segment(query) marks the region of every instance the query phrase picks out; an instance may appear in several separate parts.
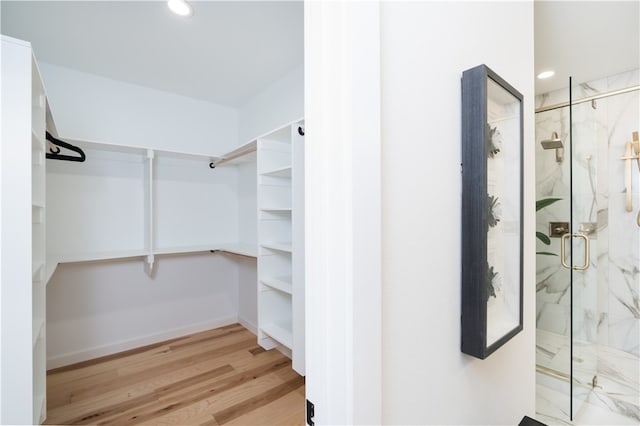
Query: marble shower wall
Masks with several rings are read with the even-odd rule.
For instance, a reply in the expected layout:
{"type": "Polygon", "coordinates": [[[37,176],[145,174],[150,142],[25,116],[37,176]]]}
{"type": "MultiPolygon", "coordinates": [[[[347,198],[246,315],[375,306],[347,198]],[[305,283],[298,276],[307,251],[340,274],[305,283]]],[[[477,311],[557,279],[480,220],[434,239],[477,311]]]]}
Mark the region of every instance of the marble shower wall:
{"type": "MultiPolygon", "coordinates": [[[[574,158],[573,169],[575,226],[591,233],[591,267],[584,272],[574,272],[574,320],[577,340],[611,347],[636,356],[640,355],[640,304],[639,300],[640,276],[640,227],[635,223],[640,205],[640,173],[637,164],[633,164],[633,212],[625,212],[625,162],[619,159],[624,155],[626,141],[631,141],[631,132],[640,130],[639,92],[636,91],[573,106],[573,130],[574,158]]],[[[550,221],[569,221],[569,107],[536,114],[536,199],[554,197],[562,200],[539,211],[537,215],[537,231],[548,234],[550,221]],[[543,150],[539,141],[550,138],[555,130],[564,143],[566,159],[557,164],[554,150],[543,150]]],[[[561,267],[558,256],[537,255],[537,328],[564,336],[569,336],[570,312],[569,271],[561,267]]],[[[580,99],[597,94],[640,84],[639,69],[573,87],[573,99],[580,99]]],[[[568,101],[568,90],[564,89],[536,97],[536,107],[568,101]]],[[[551,247],[538,242],[537,250],[559,254],[560,238],[552,238],[551,247]]],[[[578,246],[574,255],[574,264],[583,263],[583,248],[578,246]]]]}

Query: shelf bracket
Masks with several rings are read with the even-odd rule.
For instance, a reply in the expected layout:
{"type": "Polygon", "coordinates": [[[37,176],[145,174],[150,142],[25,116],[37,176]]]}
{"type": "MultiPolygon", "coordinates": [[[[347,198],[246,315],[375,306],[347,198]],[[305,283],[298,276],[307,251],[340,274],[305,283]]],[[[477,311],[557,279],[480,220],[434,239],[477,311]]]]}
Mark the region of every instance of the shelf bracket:
{"type": "Polygon", "coordinates": [[[148,275],[152,275],[154,266],[155,258],[156,257],[152,254],[150,254],[146,256],[146,261],[145,268],[146,272],[148,275]]]}

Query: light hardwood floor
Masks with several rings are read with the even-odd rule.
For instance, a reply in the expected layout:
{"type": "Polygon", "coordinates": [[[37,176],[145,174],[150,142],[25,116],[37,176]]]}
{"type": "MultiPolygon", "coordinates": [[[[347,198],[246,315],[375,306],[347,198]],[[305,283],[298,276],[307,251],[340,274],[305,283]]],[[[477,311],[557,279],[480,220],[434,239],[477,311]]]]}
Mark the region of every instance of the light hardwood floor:
{"type": "Polygon", "coordinates": [[[257,345],[255,335],[238,324],[208,331],[49,371],[47,378],[48,417],[45,424],[193,425],[304,425],[305,379],[292,370],[290,360],[276,350],[266,351],[257,345]]]}

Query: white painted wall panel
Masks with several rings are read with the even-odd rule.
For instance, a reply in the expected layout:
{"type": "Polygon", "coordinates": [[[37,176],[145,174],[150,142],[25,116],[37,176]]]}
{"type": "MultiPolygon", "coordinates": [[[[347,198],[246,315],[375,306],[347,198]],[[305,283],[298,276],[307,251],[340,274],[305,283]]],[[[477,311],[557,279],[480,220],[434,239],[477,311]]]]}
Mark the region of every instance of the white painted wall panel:
{"type": "Polygon", "coordinates": [[[257,244],[257,187],[256,160],[243,164],[237,168],[238,188],[237,187],[238,207],[238,233],[240,242],[255,245],[257,244]]]}
{"type": "Polygon", "coordinates": [[[302,64],[289,72],[256,95],[239,109],[239,133],[239,143],[243,143],[273,130],[287,123],[291,122],[304,116],[304,70],[302,64]]]}
{"type": "Polygon", "coordinates": [[[381,18],[382,92],[382,130],[383,346],[383,422],[389,424],[434,424],[515,425],[525,415],[533,416],[535,409],[535,305],[534,202],[533,107],[534,96],[533,31],[533,2],[383,2],[381,18]],[[482,63],[486,64],[524,94],[524,182],[525,194],[524,217],[524,331],[484,361],[460,353],[461,151],[461,75],[464,70],[482,63]]]}
{"type": "Polygon", "coordinates": [[[238,309],[238,271],[234,260],[219,254],[203,253],[191,255],[161,256],[156,258],[156,270],[153,277],[147,276],[141,259],[65,264],[60,265],[47,287],[48,368],[54,367],[128,349],[182,335],[236,322],[238,309]]]}
{"type": "Polygon", "coordinates": [[[236,261],[238,265],[238,314],[239,322],[253,332],[257,334],[257,270],[256,259],[236,257],[236,261]]]}
{"type": "Polygon", "coordinates": [[[236,146],[238,127],[237,112],[233,108],[127,83],[46,63],[39,63],[51,107],[60,136],[76,139],[180,151],[222,154],[236,146]]]}

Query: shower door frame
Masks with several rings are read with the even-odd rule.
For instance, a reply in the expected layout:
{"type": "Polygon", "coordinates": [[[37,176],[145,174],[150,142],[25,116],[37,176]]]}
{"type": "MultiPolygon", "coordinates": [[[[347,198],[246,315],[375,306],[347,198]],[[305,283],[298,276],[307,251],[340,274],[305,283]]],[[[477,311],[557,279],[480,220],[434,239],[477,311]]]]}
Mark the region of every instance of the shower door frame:
{"type": "MultiPolygon", "coordinates": [[[[590,295],[584,292],[595,291],[596,301],[598,287],[597,274],[591,274],[591,281],[587,270],[594,267],[590,261],[590,250],[591,238],[589,233],[583,231],[579,225],[580,222],[576,212],[584,194],[576,190],[576,174],[574,167],[579,162],[577,144],[583,140],[574,134],[574,113],[573,90],[573,78],[569,77],[569,169],[569,233],[562,237],[570,240],[570,247],[569,264],[567,265],[561,251],[561,262],[563,267],[569,269],[570,275],[570,362],[569,369],[570,385],[569,412],[571,421],[575,420],[576,414],[587,400],[590,390],[585,392],[580,396],[577,390],[586,386],[587,382],[581,382],[578,376],[576,367],[580,364],[585,372],[584,366],[591,366],[587,374],[595,378],[597,374],[597,352],[595,348],[597,344],[597,322],[595,330],[591,330],[596,340],[592,343],[585,339],[579,343],[578,339],[579,329],[584,325],[578,321],[583,311],[583,304],[579,302],[590,295]],[[586,284],[579,288],[576,284],[579,279],[586,284]],[[582,263],[576,266],[576,260],[582,263]]],[[[591,163],[587,161],[589,179],[592,179],[591,170],[591,163]]],[[[597,137],[593,147],[597,153],[597,137]]],[[[594,188],[593,199],[594,206],[596,194],[594,188]]],[[[597,173],[597,156],[594,167],[597,173]]],[[[596,188],[598,183],[589,182],[596,188]]],[[[586,102],[582,99],[579,103],[586,102]]]]}

